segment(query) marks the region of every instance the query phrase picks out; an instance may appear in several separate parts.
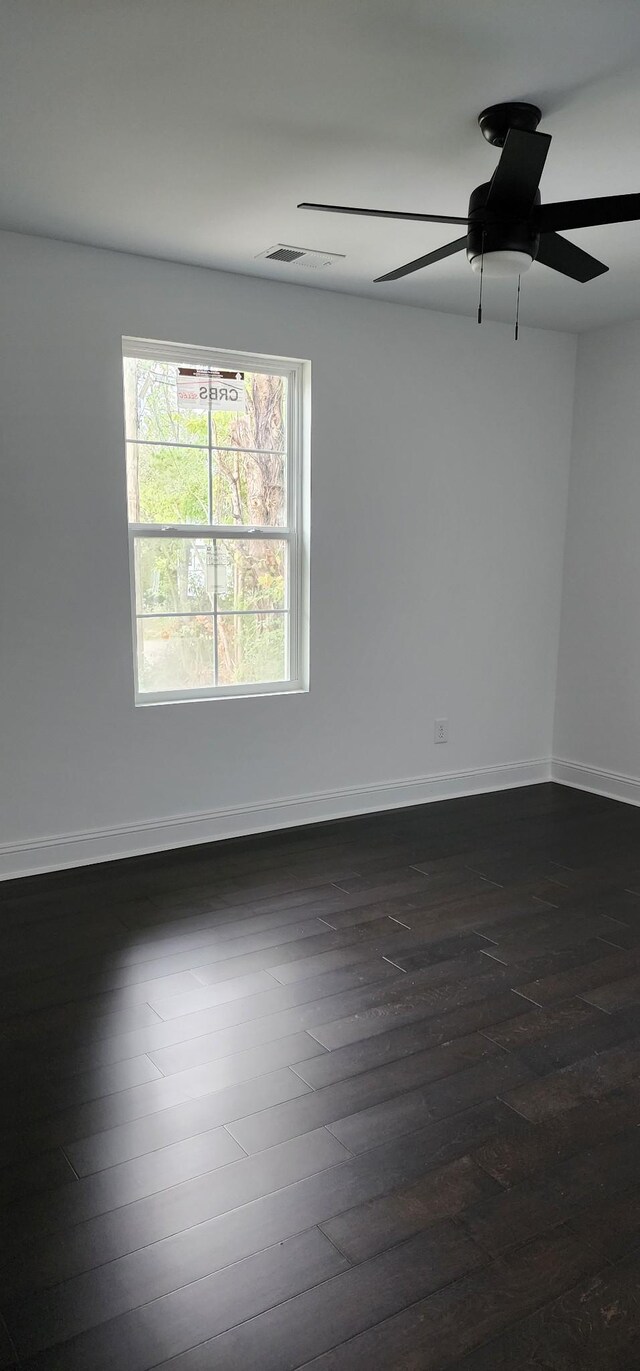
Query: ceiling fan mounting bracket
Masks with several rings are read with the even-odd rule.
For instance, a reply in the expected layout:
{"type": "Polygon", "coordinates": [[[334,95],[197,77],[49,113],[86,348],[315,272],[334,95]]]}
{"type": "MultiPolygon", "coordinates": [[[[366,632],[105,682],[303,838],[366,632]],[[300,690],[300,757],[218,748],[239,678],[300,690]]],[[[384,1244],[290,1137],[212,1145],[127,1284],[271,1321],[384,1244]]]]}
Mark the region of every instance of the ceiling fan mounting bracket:
{"type": "Polygon", "coordinates": [[[478,123],[485,139],[494,146],[503,147],[508,132],[511,128],[534,133],[542,117],[542,112],[536,105],[522,102],[507,102],[488,107],[479,114],[478,123]]]}

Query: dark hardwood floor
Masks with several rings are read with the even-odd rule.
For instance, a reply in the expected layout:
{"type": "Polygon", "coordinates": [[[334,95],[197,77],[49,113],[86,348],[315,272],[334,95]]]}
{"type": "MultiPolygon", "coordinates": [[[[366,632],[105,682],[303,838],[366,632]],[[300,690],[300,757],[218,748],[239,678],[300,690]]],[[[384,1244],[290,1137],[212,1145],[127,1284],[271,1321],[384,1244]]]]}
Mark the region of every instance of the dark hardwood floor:
{"type": "Polygon", "coordinates": [[[559,787],[543,785],[38,877],[0,887],[2,1099],[0,1195],[2,1206],[0,1366],[69,1371],[549,1371],[632,1371],[640,1354],[640,810],[559,787]]]}

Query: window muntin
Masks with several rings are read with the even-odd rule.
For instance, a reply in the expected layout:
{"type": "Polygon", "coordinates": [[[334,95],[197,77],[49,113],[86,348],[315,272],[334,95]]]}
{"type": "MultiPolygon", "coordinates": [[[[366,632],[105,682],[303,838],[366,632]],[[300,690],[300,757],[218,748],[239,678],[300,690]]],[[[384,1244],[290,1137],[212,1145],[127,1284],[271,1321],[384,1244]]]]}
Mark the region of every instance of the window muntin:
{"type": "Polygon", "coordinates": [[[125,431],[137,703],[302,688],[301,575],[304,558],[301,521],[302,449],[301,405],[303,364],[124,339],[125,431]],[[205,401],[199,409],[181,407],[178,398],[178,369],[193,365],[242,370],[245,381],[245,411],[217,408],[205,401]]]}

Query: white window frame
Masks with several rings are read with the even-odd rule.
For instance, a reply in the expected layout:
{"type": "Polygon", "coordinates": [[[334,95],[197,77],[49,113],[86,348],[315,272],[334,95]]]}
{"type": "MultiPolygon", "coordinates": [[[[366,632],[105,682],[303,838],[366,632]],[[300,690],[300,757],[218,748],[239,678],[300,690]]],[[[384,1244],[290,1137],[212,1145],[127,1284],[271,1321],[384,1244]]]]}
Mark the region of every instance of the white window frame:
{"type": "MultiPolygon", "coordinates": [[[[202,524],[152,525],[129,522],[127,506],[135,700],[136,706],[225,698],[241,698],[306,692],[309,688],[309,549],[310,365],[309,361],[128,337],[122,339],[123,358],[150,359],[184,365],[200,365],[287,377],[286,450],[286,524],[279,526],[255,526],[202,524]],[[288,559],[288,590],[287,678],[282,681],[186,688],[158,692],[140,691],[138,676],[138,619],[135,577],[135,537],[237,539],[241,541],[275,539],[286,543],[288,559]]],[[[124,419],[125,480],[128,472],[128,437],[124,419]]],[[[210,471],[211,451],[216,447],[210,443],[208,449],[210,471]]],[[[150,447],[162,445],[149,440],[150,447]]]]}

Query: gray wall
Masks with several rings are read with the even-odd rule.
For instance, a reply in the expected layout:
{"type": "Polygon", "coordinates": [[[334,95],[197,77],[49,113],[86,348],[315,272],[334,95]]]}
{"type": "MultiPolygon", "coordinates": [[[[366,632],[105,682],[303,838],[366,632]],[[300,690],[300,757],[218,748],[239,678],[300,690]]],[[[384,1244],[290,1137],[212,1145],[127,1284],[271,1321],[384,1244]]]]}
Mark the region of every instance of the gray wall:
{"type": "Polygon", "coordinates": [[[0,545],[2,562],[0,869],[7,873],[345,812],[446,793],[429,779],[450,772],[449,793],[486,783],[541,777],[551,751],[576,343],[570,336],[526,329],[515,346],[510,327],[375,302],[17,235],[0,236],[3,326],[0,347],[3,441],[0,545]],[[133,707],[120,355],[122,334],[311,358],[313,378],[311,692],[307,695],[133,707]],[[433,747],[433,720],[450,719],[449,745],[433,747]],[[296,800],[284,813],[274,801],[296,800]]]}
{"type": "Polygon", "coordinates": [[[565,561],[561,641],[554,750],[558,777],[640,801],[640,322],[591,332],[580,337],[575,396],[575,417],[565,561]]]}

